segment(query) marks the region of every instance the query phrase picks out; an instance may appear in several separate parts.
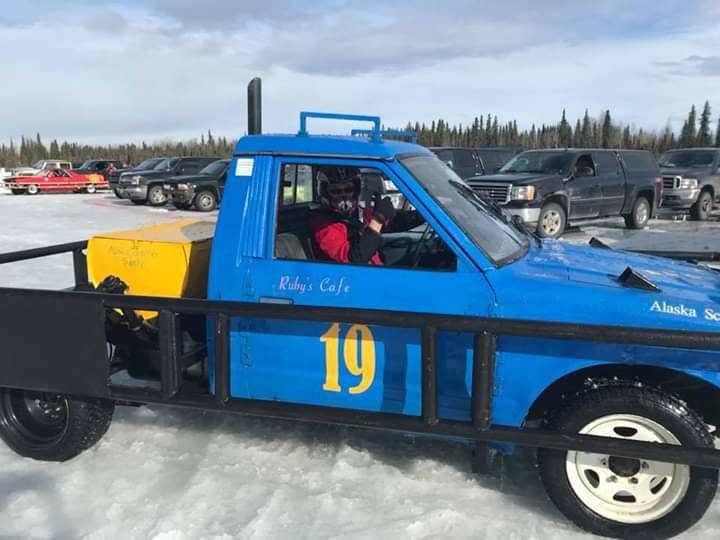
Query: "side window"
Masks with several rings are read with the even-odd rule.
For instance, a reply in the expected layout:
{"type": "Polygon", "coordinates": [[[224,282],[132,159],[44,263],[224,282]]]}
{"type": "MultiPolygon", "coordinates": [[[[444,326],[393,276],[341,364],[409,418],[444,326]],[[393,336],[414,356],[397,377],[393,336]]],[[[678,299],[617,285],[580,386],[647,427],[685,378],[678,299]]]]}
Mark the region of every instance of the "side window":
{"type": "Polygon", "coordinates": [[[297,204],[309,203],[313,201],[313,192],[312,169],[310,165],[287,164],[283,166],[282,177],[282,206],[291,206],[297,204]]]}
{"type": "Polygon", "coordinates": [[[619,164],[614,153],[610,152],[596,152],[594,155],[598,175],[612,175],[617,176],[619,173],[619,164]]]}
{"type": "Polygon", "coordinates": [[[577,157],[575,165],[575,177],[581,177],[596,176],[596,169],[595,164],[590,154],[584,154],[577,157]]]}
{"type": "Polygon", "coordinates": [[[188,161],[180,164],[178,170],[178,174],[185,175],[194,174],[198,173],[201,168],[201,164],[195,161],[188,161]]]}
{"type": "Polygon", "coordinates": [[[277,195],[280,202],[277,217],[274,252],[277,259],[303,260],[327,263],[440,271],[454,271],[457,266],[456,256],[436,233],[419,212],[406,205],[399,205],[392,199],[405,197],[381,170],[369,167],[297,164],[283,164],[280,173],[280,190],[277,195]],[[391,206],[385,209],[388,214],[382,223],[378,221],[374,209],[375,201],[390,198],[391,206]]]}

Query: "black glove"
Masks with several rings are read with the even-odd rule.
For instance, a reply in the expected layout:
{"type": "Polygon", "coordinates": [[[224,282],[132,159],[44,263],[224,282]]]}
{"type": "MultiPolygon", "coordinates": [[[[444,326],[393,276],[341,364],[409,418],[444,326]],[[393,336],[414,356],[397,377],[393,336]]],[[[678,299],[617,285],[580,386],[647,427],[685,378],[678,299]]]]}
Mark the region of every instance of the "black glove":
{"type": "Polygon", "coordinates": [[[396,211],[389,197],[386,197],[378,201],[377,201],[374,207],[374,212],[373,217],[380,223],[384,224],[392,220],[395,215],[396,211]]]}

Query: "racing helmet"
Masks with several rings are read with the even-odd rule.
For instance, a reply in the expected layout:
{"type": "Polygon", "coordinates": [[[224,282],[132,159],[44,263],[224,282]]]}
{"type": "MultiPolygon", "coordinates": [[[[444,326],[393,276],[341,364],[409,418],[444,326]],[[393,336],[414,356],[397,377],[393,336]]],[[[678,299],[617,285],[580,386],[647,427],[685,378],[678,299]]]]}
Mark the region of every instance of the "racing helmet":
{"type": "Polygon", "coordinates": [[[323,166],[318,168],[316,175],[321,204],[327,208],[345,217],[349,217],[358,207],[359,196],[361,191],[361,177],[359,169],[352,167],[323,166]]]}

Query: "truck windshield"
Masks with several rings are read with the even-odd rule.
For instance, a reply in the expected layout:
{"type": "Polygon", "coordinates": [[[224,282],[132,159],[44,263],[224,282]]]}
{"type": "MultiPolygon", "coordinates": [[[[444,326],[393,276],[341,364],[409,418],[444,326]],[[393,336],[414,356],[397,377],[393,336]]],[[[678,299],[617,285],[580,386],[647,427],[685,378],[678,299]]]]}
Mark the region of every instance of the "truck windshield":
{"type": "Polygon", "coordinates": [[[216,161],[211,163],[201,170],[200,173],[201,175],[216,176],[220,175],[227,165],[227,162],[223,161],[216,161]]]}
{"type": "Polygon", "coordinates": [[[681,151],[670,151],[663,154],[659,161],[659,167],[674,168],[678,167],[682,168],[697,167],[711,167],[714,161],[716,151],[712,150],[685,150],[681,151]]]}
{"type": "Polygon", "coordinates": [[[402,158],[400,162],[446,212],[452,217],[455,222],[486,255],[495,265],[502,266],[524,256],[528,249],[528,237],[508,222],[501,212],[491,206],[481,198],[451,169],[434,155],[414,155],[402,158]]]}
{"type": "Polygon", "coordinates": [[[86,160],[77,168],[80,169],[89,169],[95,162],[92,160],[86,160]]]}
{"type": "Polygon", "coordinates": [[[46,162],[42,160],[41,161],[37,161],[37,162],[33,164],[31,168],[36,169],[43,169],[45,166],[46,162]]]}
{"type": "Polygon", "coordinates": [[[517,155],[501,168],[499,172],[504,173],[525,173],[548,174],[557,174],[566,175],[569,171],[571,160],[571,156],[565,151],[528,151],[517,155]]]}

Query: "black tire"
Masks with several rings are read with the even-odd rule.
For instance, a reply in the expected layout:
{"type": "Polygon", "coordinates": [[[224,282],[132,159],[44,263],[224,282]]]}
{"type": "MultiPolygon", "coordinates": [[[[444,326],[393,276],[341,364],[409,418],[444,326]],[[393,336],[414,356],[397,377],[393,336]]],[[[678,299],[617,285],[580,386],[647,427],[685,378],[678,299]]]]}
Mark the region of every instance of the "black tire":
{"type": "Polygon", "coordinates": [[[625,221],[627,228],[634,229],[641,229],[645,228],[650,218],[651,210],[651,205],[647,198],[643,196],[639,196],[634,203],[631,214],[624,216],[625,221]]]}
{"type": "Polygon", "coordinates": [[[0,389],[0,437],[13,451],[22,456],[44,461],[67,461],[97,443],[108,430],[113,416],[114,406],[112,402],[100,400],[80,399],[67,396],[11,389],[0,389]]]}
{"type": "Polygon", "coordinates": [[[11,189],[11,193],[14,195],[20,195],[24,193],[24,190],[20,189],[11,189]]]}
{"type": "Polygon", "coordinates": [[[214,211],[217,207],[217,198],[215,194],[210,191],[204,190],[197,193],[194,199],[193,204],[194,208],[199,211],[205,212],[214,211]]]}
{"type": "Polygon", "coordinates": [[[118,198],[122,198],[118,189],[117,188],[113,188],[113,192],[116,197],[118,198]]]}
{"type": "Polygon", "coordinates": [[[147,201],[143,200],[140,200],[130,199],[133,204],[138,205],[145,205],[147,201]]]}
{"type": "Polygon", "coordinates": [[[189,210],[193,207],[191,203],[181,202],[173,202],[174,206],[179,210],[189,210]]]}
{"type": "MultiPolygon", "coordinates": [[[[651,491],[664,496],[680,485],[681,489],[676,501],[662,509],[663,513],[647,521],[632,523],[611,519],[596,512],[581,500],[583,487],[575,491],[570,478],[574,466],[578,468],[571,452],[552,450],[539,450],[540,475],[549,497],[562,513],[581,528],[594,534],[614,538],[631,538],[635,540],[670,538],[690,528],[702,517],[713,500],[718,485],[718,470],[698,468],[673,468],[673,476],[662,479],[651,491]]],[[[702,419],[682,401],[661,391],[647,387],[624,385],[589,390],[564,403],[562,409],[549,423],[552,429],[577,433],[593,422],[616,417],[639,418],[665,430],[685,447],[714,448],[713,439],[702,419]]],[[[652,476],[657,463],[639,460],[624,460],[611,456],[601,461],[608,475],[607,482],[618,482],[618,487],[610,490],[620,490],[631,483],[638,484],[638,478],[652,476]],[[614,467],[622,469],[618,473],[614,467]]],[[[587,479],[599,493],[607,485],[599,474],[584,472],[587,479]]],[[[630,492],[618,491],[611,503],[619,508],[638,501],[622,500],[617,497],[634,497],[630,492]]],[[[604,456],[575,453],[576,459],[590,463],[604,456]]],[[[616,427],[615,432],[619,437],[626,436],[616,427]]]]}
{"type": "Polygon", "coordinates": [[[552,202],[544,204],[540,212],[537,227],[537,235],[543,238],[559,238],[565,230],[567,223],[567,214],[563,207],[559,204],[552,202]]]}
{"type": "Polygon", "coordinates": [[[149,186],[147,194],[147,202],[152,206],[161,206],[166,205],[168,201],[168,197],[164,192],[162,185],[157,184],[155,185],[149,186]]]}
{"type": "Polygon", "coordinates": [[[698,221],[704,221],[708,219],[712,210],[713,204],[713,198],[711,192],[706,190],[701,192],[695,204],[690,209],[690,214],[692,219],[698,221]]]}

